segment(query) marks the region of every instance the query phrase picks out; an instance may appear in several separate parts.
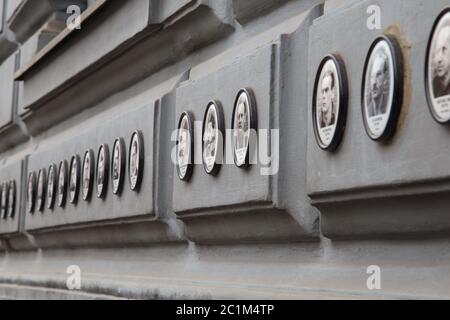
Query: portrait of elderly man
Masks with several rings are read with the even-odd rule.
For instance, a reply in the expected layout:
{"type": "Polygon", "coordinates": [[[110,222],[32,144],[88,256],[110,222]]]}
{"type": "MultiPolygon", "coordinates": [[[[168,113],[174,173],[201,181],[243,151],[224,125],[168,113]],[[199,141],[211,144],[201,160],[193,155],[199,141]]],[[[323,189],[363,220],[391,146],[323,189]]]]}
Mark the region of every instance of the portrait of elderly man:
{"type": "Polygon", "coordinates": [[[97,186],[101,193],[101,191],[103,187],[104,181],[104,164],[105,166],[104,153],[102,152],[100,152],[98,163],[97,176],[97,186]]]}
{"type": "Polygon", "coordinates": [[[390,83],[389,78],[389,69],[388,58],[386,54],[382,52],[378,52],[380,53],[376,53],[369,71],[368,87],[366,87],[367,101],[367,111],[369,117],[373,117],[385,114],[387,110],[388,97],[386,93],[386,90],[390,83]]]}
{"type": "Polygon", "coordinates": [[[9,187],[5,182],[2,187],[1,198],[1,207],[0,205],[1,211],[1,217],[5,218],[3,219],[7,218],[7,203],[9,196],[8,197],[9,191],[9,187]]]}
{"type": "Polygon", "coordinates": [[[65,185],[65,171],[64,166],[61,166],[61,168],[59,172],[59,176],[58,191],[58,200],[59,204],[62,204],[64,199],[65,185]]]}
{"type": "Polygon", "coordinates": [[[33,174],[32,173],[29,177],[28,186],[27,201],[28,211],[31,212],[32,212],[34,204],[34,191],[35,179],[33,174]]]}
{"type": "Polygon", "coordinates": [[[434,69],[433,76],[433,90],[435,98],[444,97],[442,96],[450,95],[450,24],[447,24],[439,30],[435,39],[435,45],[433,49],[432,61],[434,69]]]}
{"type": "Polygon", "coordinates": [[[135,140],[134,140],[132,145],[130,167],[130,175],[132,179],[136,179],[138,175],[139,164],[138,159],[139,155],[138,154],[138,142],[135,140]]]}
{"type": "Polygon", "coordinates": [[[13,181],[11,181],[9,185],[8,200],[8,206],[7,213],[9,218],[13,218],[14,214],[15,204],[15,182],[13,181]]]}
{"type": "Polygon", "coordinates": [[[90,181],[91,177],[90,176],[90,157],[88,156],[86,156],[83,171],[83,194],[86,195],[89,193],[90,181]]]}
{"type": "Polygon", "coordinates": [[[326,70],[322,78],[319,90],[320,90],[320,97],[318,100],[318,113],[320,128],[325,128],[334,125],[336,121],[336,77],[335,73],[331,70],[326,70]]]}
{"type": "Polygon", "coordinates": [[[207,159],[213,157],[215,157],[215,151],[216,153],[215,146],[216,139],[215,128],[215,124],[213,116],[211,112],[208,116],[208,119],[206,128],[203,139],[204,143],[204,158],[207,159]]]}
{"type": "Polygon", "coordinates": [[[188,157],[189,153],[188,146],[188,132],[186,129],[182,128],[180,131],[179,144],[178,161],[180,166],[184,166],[188,164],[188,157]]]}
{"type": "Polygon", "coordinates": [[[244,101],[240,101],[237,107],[236,121],[237,125],[236,129],[234,133],[235,139],[235,146],[236,150],[239,150],[247,148],[249,137],[248,110],[246,106],[244,101]]]}
{"type": "Polygon", "coordinates": [[[70,181],[69,186],[70,198],[72,201],[75,200],[77,188],[78,186],[78,174],[77,169],[78,171],[76,159],[72,163],[72,169],[70,173],[70,181]]]}
{"type": "Polygon", "coordinates": [[[44,174],[42,170],[39,174],[38,183],[37,200],[37,204],[38,210],[41,210],[43,206],[44,198],[44,174]]]}

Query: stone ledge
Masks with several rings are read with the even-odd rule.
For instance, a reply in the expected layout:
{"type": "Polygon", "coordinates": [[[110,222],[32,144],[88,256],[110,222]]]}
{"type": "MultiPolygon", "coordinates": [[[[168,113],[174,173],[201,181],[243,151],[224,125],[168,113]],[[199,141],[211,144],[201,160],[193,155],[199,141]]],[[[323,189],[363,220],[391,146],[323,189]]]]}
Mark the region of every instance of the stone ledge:
{"type": "MultiPolygon", "coordinates": [[[[55,68],[59,70],[66,68],[55,62],[47,66],[45,70],[24,74],[24,97],[19,107],[21,116],[32,134],[37,134],[57,123],[102,100],[110,95],[127,87],[139,80],[182,58],[191,52],[229,34],[233,28],[228,23],[228,17],[224,18],[216,15],[213,7],[201,4],[182,15],[174,22],[167,25],[161,31],[161,26],[155,25],[146,26],[143,30],[137,31],[130,38],[87,66],[81,68],[74,71],[72,76],[66,76],[60,81],[54,79],[54,84],[50,87],[41,80],[48,73],[54,74],[55,68]],[[78,99],[71,99],[76,92],[84,92],[78,99]],[[119,73],[121,77],[113,76],[119,73]],[[173,43],[179,44],[174,48],[173,43]]],[[[71,50],[71,55],[77,56],[83,48],[69,49],[73,46],[66,41],[63,48],[71,50]]],[[[83,41],[81,33],[79,37],[75,37],[71,42],[83,41]]],[[[89,46],[98,45],[93,37],[89,46]]],[[[63,55],[57,60],[66,61],[67,55],[63,55]]],[[[89,45],[89,40],[85,41],[84,46],[89,45]]]]}

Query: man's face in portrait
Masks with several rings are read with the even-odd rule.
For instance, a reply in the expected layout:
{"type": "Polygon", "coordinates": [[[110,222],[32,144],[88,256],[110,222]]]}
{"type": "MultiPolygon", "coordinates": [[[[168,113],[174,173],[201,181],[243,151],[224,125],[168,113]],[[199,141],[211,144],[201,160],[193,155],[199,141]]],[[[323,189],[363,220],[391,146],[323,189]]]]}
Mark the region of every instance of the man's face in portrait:
{"type": "Polygon", "coordinates": [[[334,82],[333,77],[330,75],[332,74],[328,74],[323,78],[321,87],[322,101],[322,111],[325,113],[331,112],[333,103],[333,94],[334,82]]]}
{"type": "Polygon", "coordinates": [[[89,177],[90,165],[90,161],[88,156],[86,159],[86,162],[84,168],[84,178],[85,184],[88,184],[89,182],[89,177]]]}
{"type": "Polygon", "coordinates": [[[243,130],[247,129],[246,128],[245,123],[245,107],[244,103],[240,103],[238,106],[238,129],[243,130]]]}
{"type": "Polygon", "coordinates": [[[384,87],[386,76],[386,61],[384,57],[379,54],[375,59],[371,70],[370,79],[370,87],[372,95],[372,98],[377,99],[382,95],[384,91],[384,87]]]}
{"type": "Polygon", "coordinates": [[[136,140],[133,144],[132,148],[131,159],[131,164],[132,168],[131,168],[133,176],[137,176],[137,144],[136,140]]]}
{"type": "Polygon", "coordinates": [[[449,26],[442,29],[438,34],[437,39],[434,58],[435,62],[436,73],[439,78],[447,79],[449,78],[450,64],[450,26],[449,26]]]}
{"type": "Polygon", "coordinates": [[[103,153],[100,153],[99,161],[98,166],[98,175],[97,179],[98,181],[98,185],[100,185],[100,187],[103,183],[103,176],[104,164],[104,160],[103,153]]]}
{"type": "Polygon", "coordinates": [[[119,148],[116,146],[114,154],[113,166],[114,179],[118,179],[119,175],[119,148]]]}

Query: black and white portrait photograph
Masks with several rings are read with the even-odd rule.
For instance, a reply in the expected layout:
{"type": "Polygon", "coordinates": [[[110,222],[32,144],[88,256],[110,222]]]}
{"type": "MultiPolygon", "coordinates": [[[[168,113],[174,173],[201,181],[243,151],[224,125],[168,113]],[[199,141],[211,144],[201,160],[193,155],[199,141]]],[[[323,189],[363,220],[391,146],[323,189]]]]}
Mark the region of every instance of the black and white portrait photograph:
{"type": "Polygon", "coordinates": [[[139,131],[135,131],[131,137],[129,155],[129,175],[130,189],[134,191],[138,191],[143,175],[144,155],[143,134],[139,131]]]}
{"type": "Polygon", "coordinates": [[[45,204],[45,199],[46,193],[45,195],[46,189],[46,173],[45,169],[41,169],[38,173],[37,194],[36,202],[36,206],[37,210],[41,212],[44,210],[45,204]]]}
{"type": "Polygon", "coordinates": [[[187,181],[191,178],[194,165],[194,158],[193,145],[194,141],[193,130],[193,116],[188,112],[183,112],[180,118],[178,128],[177,153],[177,168],[178,176],[180,180],[187,181]]]}
{"type": "Polygon", "coordinates": [[[427,53],[426,70],[426,91],[430,110],[435,120],[441,123],[450,123],[450,9],[447,9],[438,17],[433,28],[429,41],[427,53]]]}
{"type": "Polygon", "coordinates": [[[80,160],[78,155],[74,155],[71,160],[70,166],[69,177],[69,199],[70,203],[74,204],[77,200],[80,187],[80,160]]]}
{"type": "Polygon", "coordinates": [[[125,169],[125,143],[123,138],[116,138],[113,146],[112,159],[111,172],[112,186],[112,190],[114,194],[118,195],[122,190],[124,181],[125,169]]]}
{"type": "Polygon", "coordinates": [[[402,102],[403,82],[403,77],[402,54],[397,41],[393,36],[379,36],[373,43],[367,56],[363,78],[362,91],[362,110],[364,123],[366,131],[370,138],[374,140],[384,140],[390,137],[395,129],[402,102]]]}
{"type": "Polygon", "coordinates": [[[345,126],[348,98],[346,73],[344,64],[341,58],[336,55],[328,55],[322,61],[317,72],[313,95],[313,122],[316,139],[320,148],[325,150],[332,151],[339,145],[345,126]]]}
{"type": "Polygon", "coordinates": [[[12,219],[15,215],[16,197],[16,184],[15,180],[11,180],[9,183],[8,192],[8,196],[7,213],[7,217],[12,219]]]}
{"type": "Polygon", "coordinates": [[[6,219],[8,216],[7,217],[7,212],[9,196],[9,185],[7,182],[3,182],[1,186],[1,191],[0,214],[0,218],[6,219]]]}
{"type": "Polygon", "coordinates": [[[33,170],[33,172],[29,173],[27,185],[27,209],[29,213],[33,213],[35,208],[36,192],[36,183],[37,177],[36,179],[36,174],[33,170]]]}
{"type": "Polygon", "coordinates": [[[66,161],[65,160],[60,162],[59,166],[58,175],[58,186],[57,190],[58,194],[58,206],[63,208],[66,202],[67,192],[67,182],[68,166],[66,161]]]}
{"type": "Polygon", "coordinates": [[[98,153],[97,160],[96,176],[97,196],[99,198],[104,198],[106,194],[108,184],[109,170],[109,150],[107,144],[100,146],[98,153]]]}
{"type": "Polygon", "coordinates": [[[91,150],[87,150],[85,153],[83,162],[82,177],[82,192],[83,200],[88,201],[90,198],[92,193],[94,178],[94,165],[95,167],[94,152],[91,150]]]}
{"type": "Polygon", "coordinates": [[[55,164],[51,164],[48,169],[47,186],[47,209],[53,209],[54,207],[56,197],[55,197],[57,190],[57,168],[55,164]]]}
{"type": "Polygon", "coordinates": [[[205,171],[209,174],[215,175],[219,172],[222,162],[218,157],[223,155],[223,140],[225,139],[224,130],[224,123],[222,107],[218,101],[211,101],[207,106],[203,121],[202,140],[203,143],[202,148],[202,158],[205,171]]]}
{"type": "MultiPolygon", "coordinates": [[[[233,139],[233,145],[234,161],[237,167],[249,166],[250,138],[254,137],[256,140],[256,136],[251,136],[251,130],[256,130],[256,101],[252,89],[241,89],[238,94],[235,102],[232,119],[233,139]]],[[[256,144],[256,141],[252,141],[253,144],[256,144]]]]}

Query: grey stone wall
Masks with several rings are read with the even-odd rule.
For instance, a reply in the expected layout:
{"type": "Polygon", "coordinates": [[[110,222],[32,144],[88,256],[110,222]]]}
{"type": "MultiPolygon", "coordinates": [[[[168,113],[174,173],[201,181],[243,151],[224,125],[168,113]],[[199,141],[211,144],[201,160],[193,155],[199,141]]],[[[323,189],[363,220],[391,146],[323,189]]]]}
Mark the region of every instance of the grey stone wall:
{"type": "MultiPolygon", "coordinates": [[[[443,0],[263,0],[198,0],[60,1],[0,0],[0,15],[3,19],[0,40],[0,182],[17,180],[16,216],[0,220],[0,296],[15,298],[268,298],[272,299],[375,298],[450,298],[449,269],[448,168],[448,129],[434,122],[428,110],[424,88],[424,66],[428,37],[437,16],[449,4],[443,0]],[[201,122],[208,102],[214,99],[222,103],[226,128],[230,129],[234,101],[240,88],[250,88],[255,94],[259,129],[276,130],[280,138],[269,150],[277,157],[275,175],[263,175],[261,162],[245,170],[225,164],[217,176],[206,175],[201,164],[195,165],[191,181],[180,181],[171,159],[175,142],[172,136],[182,111],[190,111],[201,122]],[[111,153],[115,137],[123,137],[127,152],[133,131],[141,130],[144,141],[144,173],[140,192],[130,191],[127,174],[122,195],[112,195],[110,182],[106,198],[78,199],[77,203],[29,214],[26,209],[27,176],[78,154],[81,159],[87,149],[96,155],[101,144],[108,144],[111,153]],[[405,62],[405,98],[396,134],[389,144],[372,142],[365,133],[361,115],[361,83],[366,55],[373,40],[380,34],[394,34],[400,41],[405,62]],[[345,61],[349,82],[349,100],[347,124],[342,143],[334,153],[323,152],[315,142],[311,120],[312,88],[321,58],[334,51],[345,61]],[[78,4],[83,11],[80,30],[70,30],[64,26],[67,4],[78,4]],[[82,270],[82,290],[68,291],[66,269],[74,264],[82,270]],[[369,30],[366,25],[369,5],[377,5],[381,11],[381,29],[369,30]],[[367,287],[368,267],[375,265],[381,269],[381,289],[372,291],[367,287]]],[[[195,153],[201,157],[201,141],[195,141],[195,153]]],[[[225,155],[232,153],[229,139],[225,144],[225,155]]]]}

